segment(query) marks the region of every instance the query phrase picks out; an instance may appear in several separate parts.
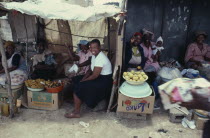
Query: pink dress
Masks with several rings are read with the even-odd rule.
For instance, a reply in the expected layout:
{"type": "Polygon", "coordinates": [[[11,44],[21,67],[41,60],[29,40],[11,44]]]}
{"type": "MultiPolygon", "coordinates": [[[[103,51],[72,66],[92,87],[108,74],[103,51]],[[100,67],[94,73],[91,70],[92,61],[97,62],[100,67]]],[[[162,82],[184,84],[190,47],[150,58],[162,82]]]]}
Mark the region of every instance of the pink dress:
{"type": "Polygon", "coordinates": [[[197,43],[192,43],[188,46],[185,57],[185,61],[186,63],[192,58],[197,61],[204,61],[204,57],[206,57],[208,52],[208,46],[207,44],[203,44],[203,48],[202,51],[199,49],[197,43]]]}
{"type": "MultiPolygon", "coordinates": [[[[79,64],[80,64],[88,60],[90,56],[91,58],[92,54],[89,50],[86,54],[84,52],[80,51],[79,51],[77,55],[80,57],[79,64]]],[[[83,67],[82,67],[79,73],[80,74],[84,74],[89,70],[90,66],[85,66],[83,67]]]]}
{"type": "Polygon", "coordinates": [[[156,60],[155,63],[152,58],[152,51],[151,47],[147,48],[142,42],[141,47],[142,47],[144,51],[144,55],[147,59],[146,64],[145,62],[145,67],[144,68],[145,72],[152,72],[154,71],[157,72],[160,68],[159,64],[156,60]],[[151,68],[154,68],[154,70],[152,71],[151,70],[151,68]]]}

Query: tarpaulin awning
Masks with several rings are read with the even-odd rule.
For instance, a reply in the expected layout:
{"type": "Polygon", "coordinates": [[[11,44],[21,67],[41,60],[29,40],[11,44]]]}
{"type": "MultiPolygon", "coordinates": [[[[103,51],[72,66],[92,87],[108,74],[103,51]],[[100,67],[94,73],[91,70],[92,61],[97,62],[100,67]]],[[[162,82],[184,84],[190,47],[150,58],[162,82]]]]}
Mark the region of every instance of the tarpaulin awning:
{"type": "Polygon", "coordinates": [[[3,7],[9,10],[14,10],[30,15],[35,15],[45,19],[60,19],[72,21],[95,21],[105,17],[109,17],[113,16],[117,14],[121,11],[119,6],[113,5],[96,5],[85,7],[79,6],[81,5],[76,5],[70,4],[60,0],[27,0],[29,1],[21,2],[16,2],[0,3],[4,6],[3,7]]]}

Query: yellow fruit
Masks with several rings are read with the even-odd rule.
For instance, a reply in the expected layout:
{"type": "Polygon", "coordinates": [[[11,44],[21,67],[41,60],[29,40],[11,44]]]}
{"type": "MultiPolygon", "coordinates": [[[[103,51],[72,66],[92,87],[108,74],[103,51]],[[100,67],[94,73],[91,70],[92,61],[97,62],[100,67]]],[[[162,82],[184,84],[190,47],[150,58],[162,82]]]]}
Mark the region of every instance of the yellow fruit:
{"type": "Polygon", "coordinates": [[[125,76],[125,79],[128,80],[130,79],[129,76],[125,76]]]}
{"type": "Polygon", "coordinates": [[[128,75],[128,73],[126,72],[124,72],[123,75],[124,76],[128,75]]]}
{"type": "Polygon", "coordinates": [[[140,78],[140,81],[144,81],[144,78],[140,78]]]}
{"type": "Polygon", "coordinates": [[[133,74],[129,73],[128,75],[131,79],[133,76],[133,74]]]}
{"type": "Polygon", "coordinates": [[[132,80],[138,80],[138,77],[136,76],[132,78],[134,79],[132,80]]]}
{"type": "Polygon", "coordinates": [[[144,77],[146,80],[147,76],[148,75],[143,75],[143,79],[144,77]]]}
{"type": "Polygon", "coordinates": [[[137,69],[140,70],[142,69],[141,66],[138,66],[137,69]]]}
{"type": "Polygon", "coordinates": [[[131,73],[134,74],[136,72],[133,70],[131,70],[131,73]]]}
{"type": "Polygon", "coordinates": [[[141,72],[141,75],[147,75],[143,72],[141,72]]]}
{"type": "Polygon", "coordinates": [[[143,76],[140,74],[137,76],[140,78],[143,76]]]}
{"type": "Polygon", "coordinates": [[[138,75],[142,73],[139,71],[135,73],[138,74],[138,75]]]}

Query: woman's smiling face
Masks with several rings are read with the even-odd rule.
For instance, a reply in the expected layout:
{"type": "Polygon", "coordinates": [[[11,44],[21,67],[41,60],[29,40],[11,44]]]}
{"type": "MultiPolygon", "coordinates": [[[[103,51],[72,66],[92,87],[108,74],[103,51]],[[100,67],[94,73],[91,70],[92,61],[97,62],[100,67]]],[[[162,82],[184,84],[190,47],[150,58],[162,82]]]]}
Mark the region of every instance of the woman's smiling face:
{"type": "Polygon", "coordinates": [[[197,43],[203,44],[202,43],[204,42],[205,38],[205,36],[203,35],[199,35],[196,39],[197,43]]]}
{"type": "Polygon", "coordinates": [[[93,55],[97,56],[100,52],[100,46],[96,43],[91,43],[90,46],[90,50],[92,54],[93,55]]]}

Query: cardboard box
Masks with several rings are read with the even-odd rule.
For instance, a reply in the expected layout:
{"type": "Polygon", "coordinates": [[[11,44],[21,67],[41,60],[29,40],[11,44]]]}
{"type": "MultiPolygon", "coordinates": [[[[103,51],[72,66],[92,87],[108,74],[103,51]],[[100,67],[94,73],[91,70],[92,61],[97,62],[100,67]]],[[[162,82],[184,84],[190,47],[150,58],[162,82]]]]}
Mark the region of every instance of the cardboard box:
{"type": "Polygon", "coordinates": [[[36,109],[49,110],[55,110],[59,109],[60,105],[61,107],[63,97],[62,92],[56,93],[49,93],[46,91],[37,92],[27,91],[28,103],[28,108],[36,109]]]}
{"type": "Polygon", "coordinates": [[[210,119],[208,118],[204,118],[197,116],[199,115],[194,114],[194,118],[196,127],[198,130],[203,130],[204,126],[204,124],[210,119]]]}
{"type": "Polygon", "coordinates": [[[149,115],[145,114],[138,114],[134,113],[122,112],[117,112],[117,117],[119,118],[130,119],[141,120],[146,121],[147,120],[147,116],[149,115]]]}
{"type": "Polygon", "coordinates": [[[118,103],[117,112],[121,112],[138,113],[147,114],[151,114],[153,113],[155,97],[154,90],[153,92],[150,96],[143,98],[134,98],[128,97],[124,95],[119,92],[118,95],[118,103]]]}

